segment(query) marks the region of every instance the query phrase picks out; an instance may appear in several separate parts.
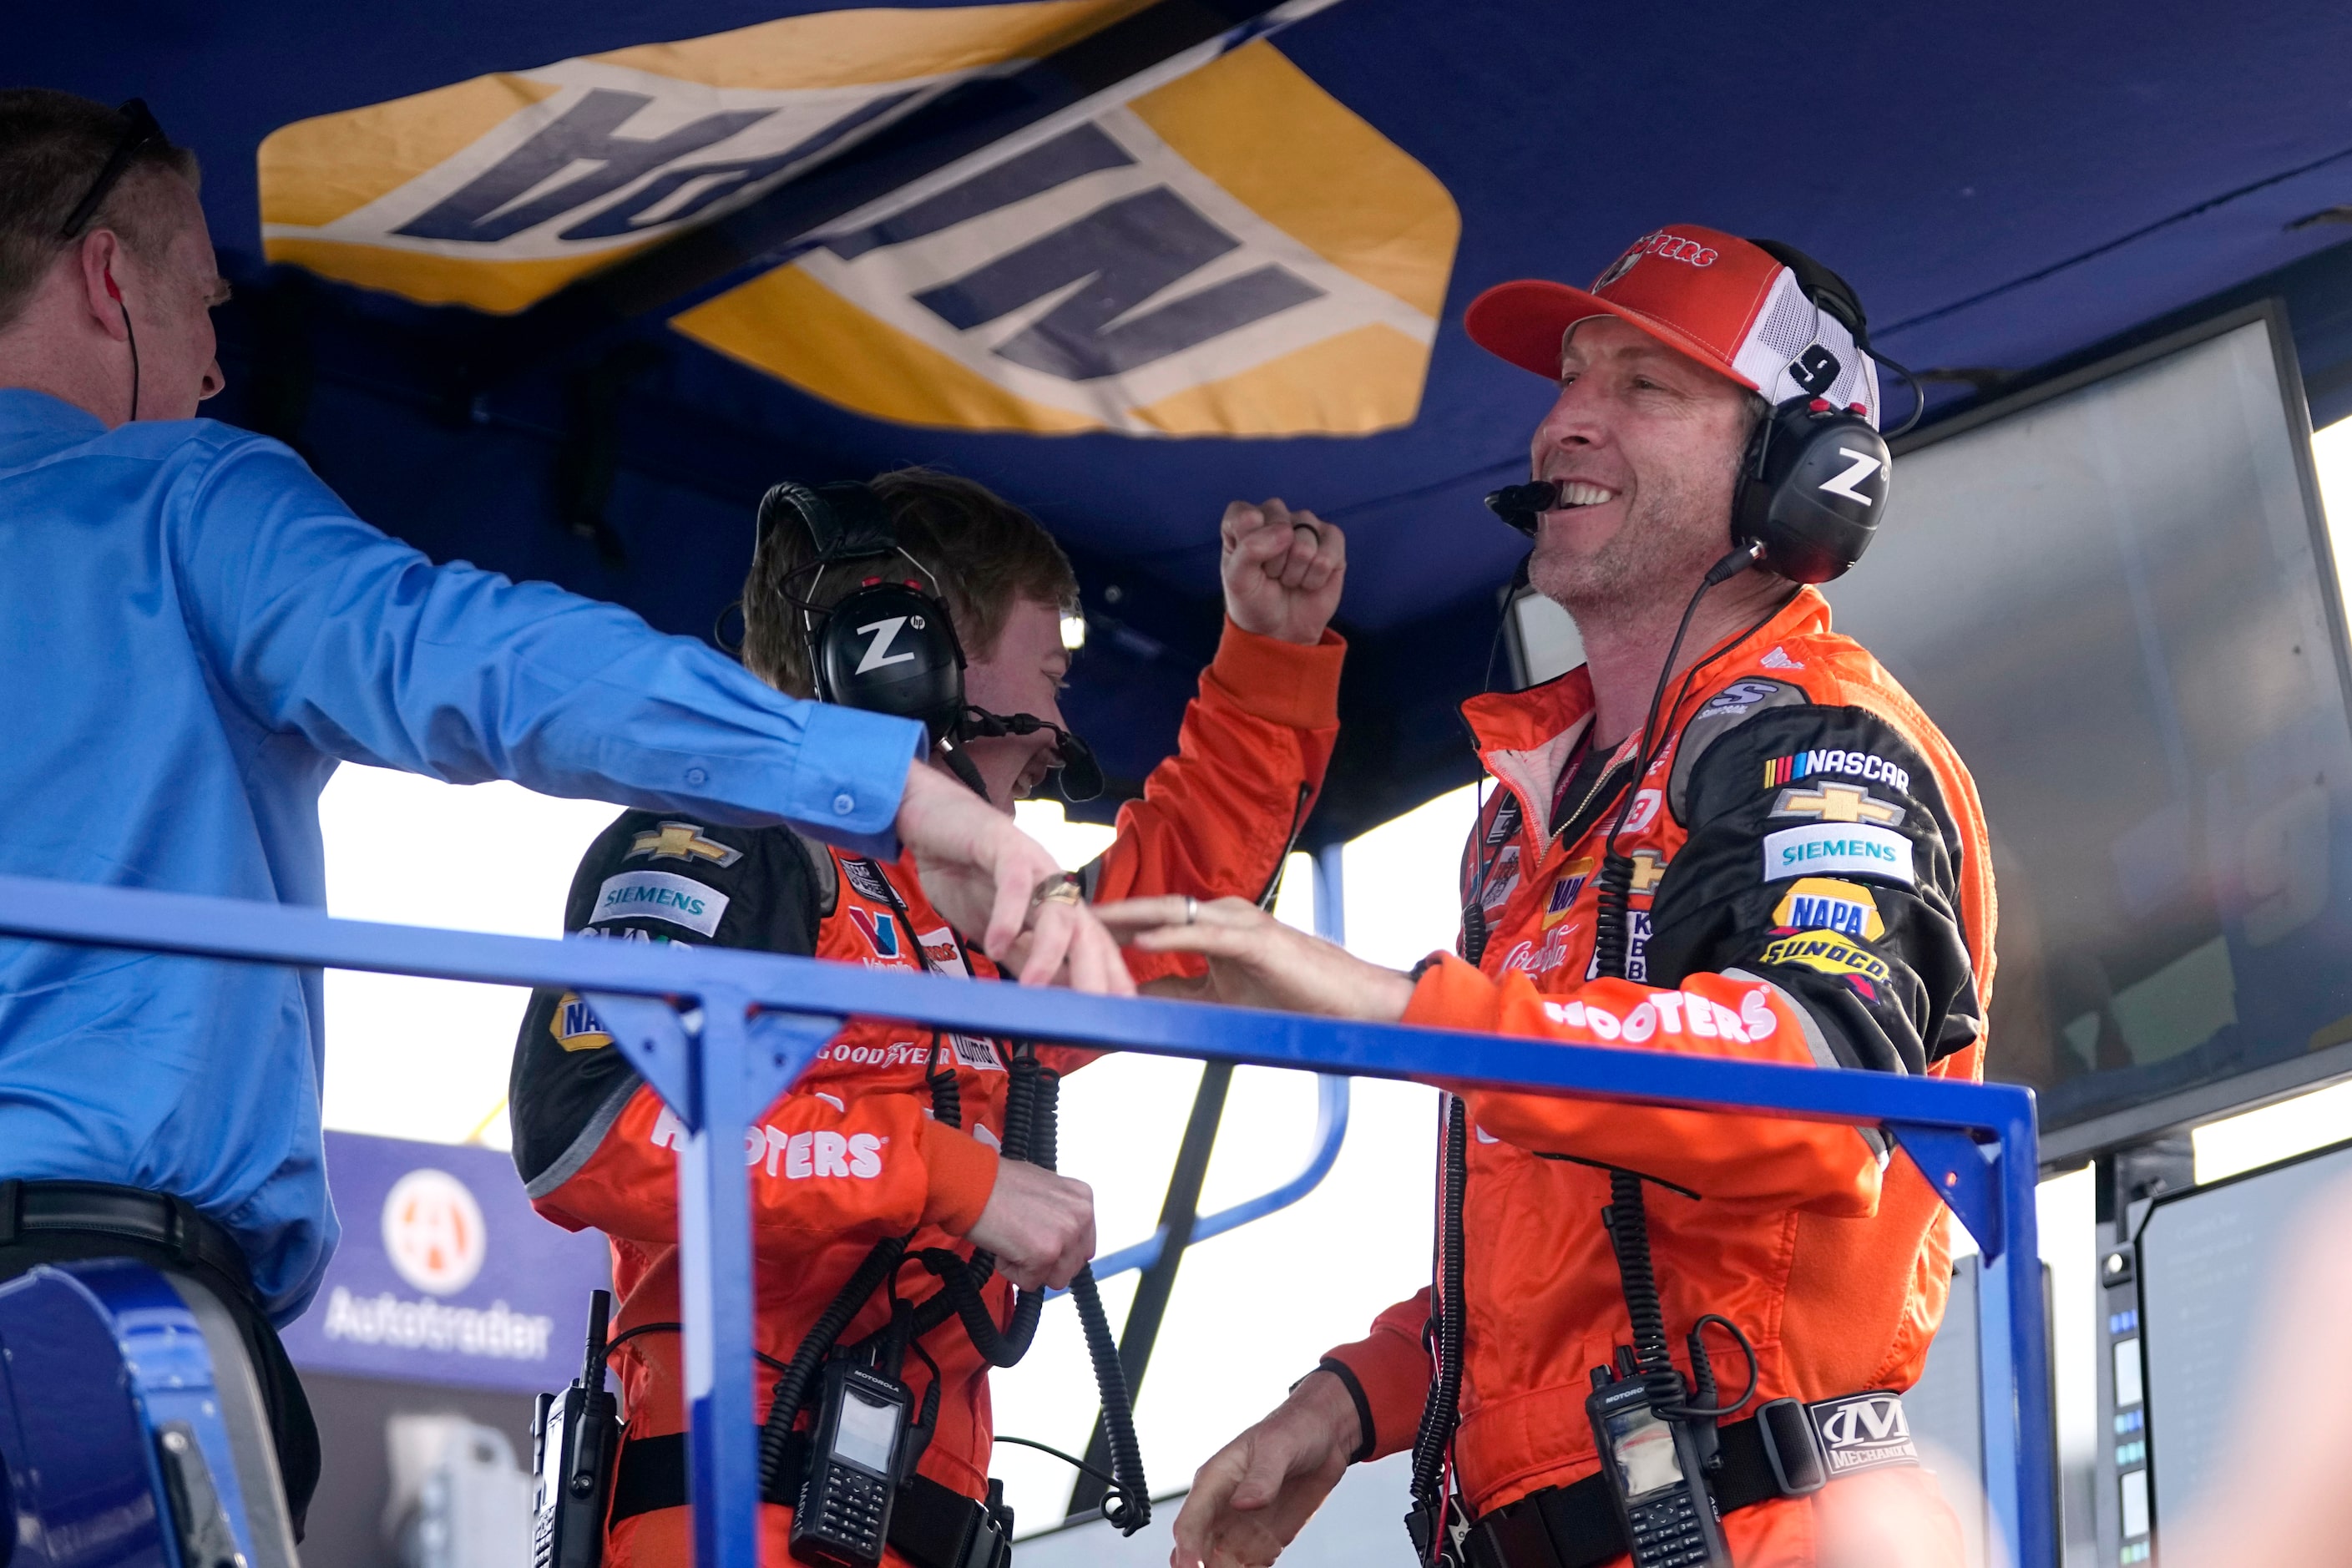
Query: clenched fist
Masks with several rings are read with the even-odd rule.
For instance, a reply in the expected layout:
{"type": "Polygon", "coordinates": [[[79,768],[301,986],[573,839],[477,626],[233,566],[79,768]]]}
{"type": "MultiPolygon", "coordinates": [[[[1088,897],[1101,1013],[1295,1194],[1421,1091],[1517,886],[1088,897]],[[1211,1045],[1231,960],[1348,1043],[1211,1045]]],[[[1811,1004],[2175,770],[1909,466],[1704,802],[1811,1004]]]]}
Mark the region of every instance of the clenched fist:
{"type": "Polygon", "coordinates": [[[1221,526],[1221,573],[1227,616],[1243,630],[1302,645],[1317,644],[1337,608],[1345,577],[1345,536],[1337,525],[1320,521],[1311,512],[1292,510],[1277,499],[1256,505],[1235,501],[1226,508],[1221,526]]]}

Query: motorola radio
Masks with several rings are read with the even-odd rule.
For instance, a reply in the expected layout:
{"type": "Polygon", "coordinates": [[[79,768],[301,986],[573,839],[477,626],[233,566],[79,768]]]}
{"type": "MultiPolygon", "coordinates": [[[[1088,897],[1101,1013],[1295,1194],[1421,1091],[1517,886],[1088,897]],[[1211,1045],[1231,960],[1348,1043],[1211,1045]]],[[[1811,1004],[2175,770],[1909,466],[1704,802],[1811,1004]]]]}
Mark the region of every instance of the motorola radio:
{"type": "Polygon", "coordinates": [[[881,1562],[898,1483],[901,1450],[910,1415],[911,1399],[904,1384],[842,1356],[826,1365],[806,1468],[796,1504],[789,1545],[795,1559],[835,1568],[873,1568],[881,1562]]]}
{"type": "Polygon", "coordinates": [[[1664,1417],[1653,1407],[1650,1393],[1634,1368],[1630,1352],[1621,1352],[1620,1376],[1595,1366],[1587,1406],[1605,1479],[1630,1546],[1633,1568],[1730,1568],[1731,1562],[1711,1492],[1704,1482],[1705,1464],[1693,1422],[1664,1417]]]}
{"type": "Polygon", "coordinates": [[[605,1513],[621,1429],[614,1397],[604,1389],[611,1292],[601,1289],[592,1292],[583,1372],[564,1393],[538,1394],[533,1421],[533,1568],[601,1568],[605,1513]]]}

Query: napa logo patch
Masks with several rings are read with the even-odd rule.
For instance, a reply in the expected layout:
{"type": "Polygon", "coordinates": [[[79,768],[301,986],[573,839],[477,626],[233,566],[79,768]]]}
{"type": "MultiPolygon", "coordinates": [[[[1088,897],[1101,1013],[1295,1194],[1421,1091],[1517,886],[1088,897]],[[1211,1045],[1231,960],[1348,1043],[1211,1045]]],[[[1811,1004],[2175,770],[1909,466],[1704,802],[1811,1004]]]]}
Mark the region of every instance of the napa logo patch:
{"type": "Polygon", "coordinates": [[[608,878],[600,888],[590,921],[592,925],[629,918],[651,918],[684,927],[706,937],[713,936],[730,900],[730,897],[688,878],[658,871],[632,871],[608,878]]]}
{"type": "Polygon", "coordinates": [[[1567,918],[1578,896],[1589,880],[1594,867],[1594,860],[1588,858],[1570,862],[1553,884],[1542,919],[1542,928],[1549,930],[1567,918]]]}
{"type": "MultiPolygon", "coordinates": [[[[1454,202],[1435,177],[1259,39],[1042,139],[975,154],[803,238],[794,258],[681,313],[671,324],[713,349],[858,413],[919,426],[1042,432],[1110,430],[1142,436],[1360,434],[1407,425],[1415,414],[1460,230],[1454,202]]],[[[282,127],[264,141],[257,162],[266,256],[427,302],[514,312],[587,275],[755,203],[966,81],[1013,70],[1142,8],[1140,0],[1034,0],[929,10],[841,9],[519,68],[282,127]]]]}
{"type": "Polygon", "coordinates": [[[1831,879],[1803,878],[1795,882],[1775,908],[1772,923],[1780,929],[1825,929],[1855,941],[1874,942],[1884,935],[1884,924],[1871,890],[1858,884],[1831,879]]]}
{"type": "Polygon", "coordinates": [[[549,1021],[550,1034],[562,1049],[570,1053],[605,1048],[613,1044],[612,1037],[592,1009],[576,993],[565,992],[549,1021]]]}
{"type": "Polygon", "coordinates": [[[884,959],[898,959],[902,952],[898,923],[889,912],[872,910],[852,904],[846,910],[849,920],[876,954],[884,959]]]}

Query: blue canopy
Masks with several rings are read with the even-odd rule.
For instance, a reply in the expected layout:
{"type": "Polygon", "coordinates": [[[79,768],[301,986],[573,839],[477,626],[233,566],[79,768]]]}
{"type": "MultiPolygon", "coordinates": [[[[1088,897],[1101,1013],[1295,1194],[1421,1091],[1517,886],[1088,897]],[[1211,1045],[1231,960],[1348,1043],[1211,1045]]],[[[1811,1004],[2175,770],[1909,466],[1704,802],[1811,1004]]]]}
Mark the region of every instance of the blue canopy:
{"type": "Polygon", "coordinates": [[[292,441],[362,515],[425,549],[623,602],[666,628],[706,636],[749,562],[751,507],[765,485],[929,462],[983,479],[1043,516],[1078,562],[1095,628],[1069,705],[1116,779],[1138,780],[1161,753],[1216,628],[1216,524],[1226,500],[1279,495],[1349,529],[1347,741],[1310,843],[1350,836],[1475,772],[1450,706],[1485,679],[1499,588],[1524,546],[1477,500],[1518,475],[1549,388],[1468,343],[1460,312],[1482,288],[1521,275],[1587,281],[1639,236],[1685,222],[1789,241],[1853,281],[1885,353],[1932,375],[1937,414],[2222,304],[2270,292],[2288,300],[2315,418],[2352,412],[2351,11],[2305,0],[2242,10],[2122,3],[1822,11],[1722,5],[1586,10],[1531,0],[1087,1],[863,10],[783,0],[575,0],[362,7],[242,0],[217,6],[38,7],[11,22],[11,77],[113,101],[138,95],[205,161],[204,201],[237,300],[219,316],[230,389],[212,411],[292,441]]]}

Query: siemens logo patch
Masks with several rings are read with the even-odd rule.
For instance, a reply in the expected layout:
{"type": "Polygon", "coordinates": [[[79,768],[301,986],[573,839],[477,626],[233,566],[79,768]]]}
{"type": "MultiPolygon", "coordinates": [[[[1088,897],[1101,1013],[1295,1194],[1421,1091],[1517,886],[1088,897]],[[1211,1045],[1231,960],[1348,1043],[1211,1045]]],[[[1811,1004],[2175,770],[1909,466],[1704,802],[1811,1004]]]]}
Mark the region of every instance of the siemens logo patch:
{"type": "Polygon", "coordinates": [[[729,897],[688,878],[658,871],[633,871],[608,878],[599,890],[591,924],[638,917],[656,919],[689,929],[705,937],[712,936],[730,901],[729,897]]]}
{"type": "Polygon", "coordinates": [[[1916,886],[1912,841],[1896,832],[1874,826],[1821,823],[1781,830],[1768,835],[1763,841],[1763,877],[1766,881],[1779,881],[1813,874],[1866,874],[1916,886]]]}

